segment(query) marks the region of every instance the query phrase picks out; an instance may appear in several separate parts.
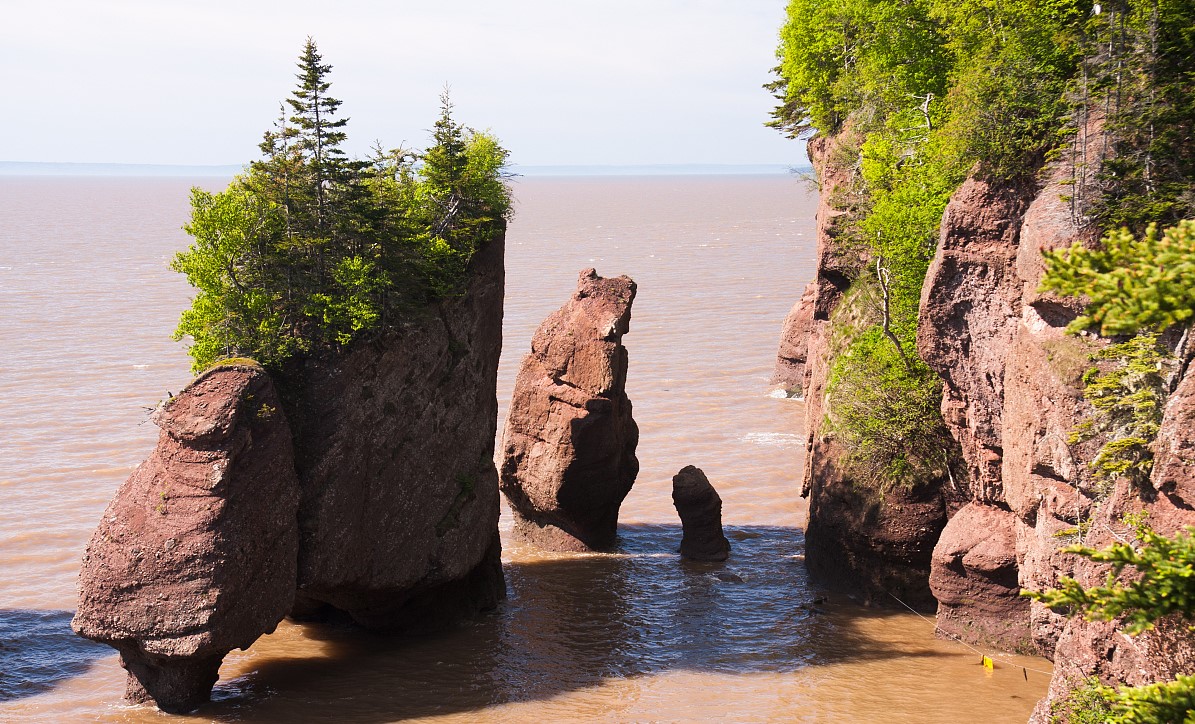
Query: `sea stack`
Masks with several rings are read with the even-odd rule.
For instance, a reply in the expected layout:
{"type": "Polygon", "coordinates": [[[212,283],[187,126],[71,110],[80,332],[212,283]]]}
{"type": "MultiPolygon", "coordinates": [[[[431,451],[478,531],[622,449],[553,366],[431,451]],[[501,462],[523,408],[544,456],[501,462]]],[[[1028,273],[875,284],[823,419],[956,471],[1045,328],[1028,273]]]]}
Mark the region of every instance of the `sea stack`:
{"type": "Polygon", "coordinates": [[[682,522],[683,534],[680,550],[682,557],[698,561],[724,561],[729,557],[730,545],[723,532],[721,517],[722,500],[702,470],[694,466],[686,466],[673,477],[673,501],[682,522]]]}
{"type": "Polygon", "coordinates": [[[505,595],[498,530],[499,498],[494,453],[497,413],[496,384],[504,290],[504,237],[500,232],[471,258],[465,294],[438,303],[430,313],[337,350],[319,350],[269,373],[253,363],[220,366],[204,373],[154,415],[161,432],[157,448],[120,488],[87,548],[80,579],[80,604],[72,626],[78,634],[116,647],[129,674],[126,698],[136,702],[154,701],[164,712],[189,712],[209,699],[223,657],[232,649],[248,647],[287,615],[297,619],[346,618],[374,631],[423,633],[496,606],[505,595]]]}
{"type": "Polygon", "coordinates": [[[531,350],[518,373],[504,433],[500,485],[515,514],[517,537],[550,550],[569,551],[607,550],[614,545],[619,506],[632,487],[640,465],[635,455],[639,434],[625,386],[629,358],[621,339],[628,331],[636,284],[629,277],[602,278],[592,268],[581,271],[573,298],[543,322],[534,335],[531,350]]]}
{"type": "Polygon", "coordinates": [[[161,431],[156,449],[121,486],[88,545],[81,570],[79,607],[71,626],[79,635],[116,647],[129,674],[126,697],[139,703],[153,699],[164,712],[187,712],[208,700],[223,656],[235,648],[247,648],[262,634],[272,632],[293,605],[298,551],[299,486],[292,459],[291,432],[272,382],[263,369],[248,364],[210,369],[158,409],[153,419],[161,431]]]}

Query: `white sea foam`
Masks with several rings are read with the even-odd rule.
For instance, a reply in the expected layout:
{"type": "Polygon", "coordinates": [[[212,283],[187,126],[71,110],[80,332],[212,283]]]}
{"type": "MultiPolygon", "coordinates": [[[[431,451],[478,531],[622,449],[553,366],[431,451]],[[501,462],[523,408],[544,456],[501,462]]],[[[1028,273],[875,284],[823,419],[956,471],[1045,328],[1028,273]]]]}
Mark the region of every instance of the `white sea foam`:
{"type": "Polygon", "coordinates": [[[790,433],[766,432],[754,432],[746,434],[741,440],[745,442],[768,446],[780,447],[800,444],[802,441],[800,436],[790,433]]]}

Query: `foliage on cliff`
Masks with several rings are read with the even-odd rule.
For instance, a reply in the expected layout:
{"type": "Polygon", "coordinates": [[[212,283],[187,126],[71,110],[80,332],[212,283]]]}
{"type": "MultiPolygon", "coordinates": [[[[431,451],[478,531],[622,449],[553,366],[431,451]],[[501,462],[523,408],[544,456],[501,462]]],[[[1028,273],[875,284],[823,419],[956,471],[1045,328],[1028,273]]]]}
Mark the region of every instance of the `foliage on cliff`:
{"type": "Polygon", "coordinates": [[[1157,224],[1150,223],[1142,237],[1137,238],[1125,227],[1104,236],[1100,249],[1086,249],[1079,243],[1066,250],[1042,251],[1048,267],[1041,285],[1041,291],[1054,291],[1065,296],[1086,296],[1090,301],[1086,311],[1069,325],[1070,332],[1093,328],[1103,335],[1132,334],[1142,329],[1162,331],[1176,324],[1190,324],[1195,311],[1195,220],[1185,220],[1159,234],[1157,224]]]}
{"type": "Polygon", "coordinates": [[[263,156],[219,194],[193,188],[191,220],[184,228],[195,241],[171,263],[198,291],[190,309],[184,311],[174,338],[191,337],[190,353],[198,370],[225,356],[249,356],[271,367],[296,354],[345,345],[364,331],[395,325],[414,310],[460,292],[469,260],[477,249],[502,228],[511,206],[502,171],[508,154],[492,135],[466,128],[453,119],[450,100],[444,96],[430,147],[420,155],[406,150],[378,151],[369,161],[348,160],[342,149],[347,118],[336,118],[341,101],[328,96],[330,66],[324,62],[309,38],[299,61],[298,84],[274,128],[267,132],[260,146],[263,156]]]}
{"type": "Polygon", "coordinates": [[[941,385],[906,340],[912,339],[908,313],[899,316],[902,324],[888,326],[900,343],[898,347],[884,332],[884,292],[881,284],[859,281],[853,287],[832,318],[843,342],[835,348],[827,384],[828,416],[826,431],[835,436],[845,450],[839,464],[855,483],[883,494],[896,485],[910,488],[940,480],[953,474],[955,447],[940,415],[941,385]]]}
{"type": "MultiPolygon", "coordinates": [[[[1121,541],[1101,550],[1079,545],[1063,550],[1112,566],[1104,585],[1086,588],[1073,578],[1062,577],[1058,589],[1024,594],[1059,612],[1085,616],[1089,620],[1123,620],[1125,633],[1135,635],[1154,628],[1155,622],[1164,617],[1174,616],[1189,620],[1195,615],[1195,528],[1189,528],[1171,537],[1160,535],[1143,522],[1136,522],[1135,542],[1121,541]],[[1125,582],[1120,579],[1126,569],[1132,569],[1135,575],[1125,582]]],[[[1115,688],[1091,680],[1060,706],[1056,718],[1073,724],[1086,721],[1112,722],[1118,724],[1143,724],[1157,722],[1195,722],[1195,676],[1179,676],[1176,680],[1144,686],[1115,688]]]]}
{"type": "Polygon", "coordinates": [[[1084,312],[1067,327],[1074,334],[1092,328],[1105,335],[1136,334],[1131,339],[1110,346],[1092,357],[1096,361],[1112,361],[1112,366],[1094,367],[1083,376],[1085,397],[1094,407],[1094,414],[1080,425],[1073,436],[1076,441],[1102,432],[1108,439],[1090,465],[1097,479],[1109,486],[1122,475],[1141,483],[1148,479],[1153,461],[1151,446],[1158,432],[1169,388],[1167,377],[1176,359],[1159,343],[1158,334],[1174,326],[1188,327],[1195,311],[1195,221],[1183,221],[1159,234],[1153,223],[1139,240],[1126,227],[1106,234],[1099,248],[1088,249],[1078,244],[1064,250],[1043,252],[1047,266],[1040,290],[1085,297],[1089,302],[1084,312]]]}
{"type": "Polygon", "coordinates": [[[936,246],[938,228],[948,199],[977,161],[990,176],[1018,177],[1030,172],[1053,141],[1051,134],[1063,112],[1062,91],[1075,63],[1075,51],[1060,30],[1073,20],[1065,8],[976,0],[959,3],[922,0],[791,0],[781,37],[779,81],[771,87],[783,101],[772,124],[794,136],[815,132],[833,134],[847,127],[862,139],[856,157],[843,163],[856,169],[841,243],[854,245],[869,262],[854,283],[880,290],[872,325],[860,327],[832,362],[829,412],[831,428],[855,453],[846,461],[881,456],[853,473],[881,488],[894,484],[913,485],[948,473],[955,448],[937,409],[940,381],[917,356],[915,341],[921,288],[936,246]]]}
{"type": "Polygon", "coordinates": [[[1142,234],[1149,224],[1171,225],[1195,214],[1195,31],[1191,0],[1120,0],[1102,5],[1101,11],[1091,14],[1084,28],[1084,64],[1071,92],[1076,123],[1088,117],[1104,118],[1108,142],[1087,164],[1097,169],[1091,207],[1081,210],[1090,213],[1104,230],[1127,226],[1133,233],[1142,234]]]}
{"type": "MultiPolygon", "coordinates": [[[[969,173],[1005,184],[1030,184],[1043,162],[1066,142],[1075,146],[1075,213],[1106,225],[1125,223],[1140,231],[1148,220],[1181,219],[1195,204],[1195,142],[1195,38],[1187,0],[1126,0],[1104,4],[1081,0],[790,0],[779,49],[778,80],[769,86],[781,102],[770,124],[793,137],[846,132],[861,139],[854,158],[839,161],[856,172],[839,208],[849,211],[841,243],[852,244],[867,261],[855,284],[885,283],[884,313],[874,322],[890,345],[875,345],[876,333],[864,328],[833,362],[832,379],[862,378],[885,388],[883,394],[837,395],[831,402],[831,422],[853,445],[883,449],[889,442],[875,436],[882,420],[931,396],[938,380],[918,361],[913,344],[921,286],[934,251],[939,223],[950,195],[969,173]],[[1082,141],[1089,127],[1104,124],[1109,141],[1093,158],[1082,141]],[[902,400],[899,406],[874,404],[876,398],[902,400]]],[[[1176,317],[1190,312],[1182,283],[1168,284],[1167,280],[1189,274],[1185,266],[1164,264],[1123,270],[1120,274],[1143,288],[1154,284],[1157,293],[1138,314],[1169,308],[1176,317]]],[[[1179,240],[1157,239],[1158,250],[1179,240]]],[[[926,434],[942,426],[927,422],[926,434]]],[[[891,482],[913,482],[907,475],[891,482]]],[[[903,469],[895,458],[891,470],[903,469]]]]}
{"type": "Polygon", "coordinates": [[[1093,355],[1093,361],[1111,361],[1111,368],[1093,367],[1083,375],[1084,396],[1094,409],[1094,415],[1084,420],[1071,436],[1072,443],[1103,434],[1107,440],[1090,464],[1095,478],[1103,487],[1095,492],[1097,498],[1103,498],[1118,478],[1122,476],[1142,485],[1148,480],[1153,464],[1152,444],[1160,429],[1167,392],[1166,374],[1172,366],[1173,358],[1159,343],[1156,334],[1141,334],[1121,343],[1109,346],[1093,355]]]}
{"type": "MultiPolygon", "coordinates": [[[[1128,340],[1111,345],[1092,357],[1096,362],[1112,361],[1110,368],[1095,367],[1084,374],[1085,394],[1095,413],[1074,432],[1077,440],[1099,431],[1109,438],[1090,465],[1106,489],[1121,476],[1146,486],[1153,464],[1152,444],[1159,430],[1169,387],[1167,376],[1177,361],[1159,342],[1159,333],[1173,327],[1189,328],[1195,305],[1195,221],[1183,221],[1159,235],[1156,224],[1149,224],[1140,240],[1126,228],[1108,233],[1097,250],[1075,245],[1069,249],[1044,253],[1047,267],[1041,289],[1088,299],[1088,307],[1068,328],[1074,334],[1093,328],[1106,335],[1133,334],[1128,340]]],[[[1172,614],[1190,619],[1195,613],[1195,527],[1168,539],[1139,523],[1134,544],[1119,542],[1101,551],[1078,545],[1064,550],[1113,565],[1104,585],[1087,589],[1070,577],[1061,578],[1059,589],[1041,593],[1025,592],[1053,609],[1081,613],[1089,619],[1112,620],[1123,617],[1126,632],[1133,635],[1152,628],[1156,620],[1172,614]],[[1126,583],[1118,580],[1127,567],[1137,574],[1126,583]]],[[[1094,721],[1133,724],[1152,722],[1195,722],[1195,676],[1179,676],[1176,680],[1147,686],[1114,688],[1092,679],[1058,704],[1056,720],[1071,723],[1094,721]]]]}

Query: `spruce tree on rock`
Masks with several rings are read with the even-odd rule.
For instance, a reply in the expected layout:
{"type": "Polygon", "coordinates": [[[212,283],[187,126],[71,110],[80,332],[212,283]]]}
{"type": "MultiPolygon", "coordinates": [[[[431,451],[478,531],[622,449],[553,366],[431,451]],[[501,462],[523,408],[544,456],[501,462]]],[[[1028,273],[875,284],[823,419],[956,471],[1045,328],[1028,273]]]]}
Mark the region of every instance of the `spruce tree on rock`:
{"type": "Polygon", "coordinates": [[[463,185],[468,167],[467,146],[464,126],[452,118],[453,106],[446,89],[440,96],[441,113],[433,128],[433,145],[424,152],[421,173],[426,184],[435,217],[432,230],[434,236],[450,236],[456,219],[462,210],[460,206],[463,196],[463,185]]]}
{"type": "Polygon", "coordinates": [[[323,63],[314,40],[308,37],[297,65],[300,71],[297,75],[299,84],[287,101],[294,113],[290,119],[292,125],[283,132],[293,139],[293,145],[305,158],[311,175],[308,190],[310,202],[314,204],[314,231],[321,232],[326,229],[331,212],[329,208],[329,190],[332,185],[346,181],[348,166],[344,152],[338,147],[346,138],[345,127],[349,119],[335,117],[342,102],[327,94],[331,84],[327,77],[333,66],[323,63]]]}

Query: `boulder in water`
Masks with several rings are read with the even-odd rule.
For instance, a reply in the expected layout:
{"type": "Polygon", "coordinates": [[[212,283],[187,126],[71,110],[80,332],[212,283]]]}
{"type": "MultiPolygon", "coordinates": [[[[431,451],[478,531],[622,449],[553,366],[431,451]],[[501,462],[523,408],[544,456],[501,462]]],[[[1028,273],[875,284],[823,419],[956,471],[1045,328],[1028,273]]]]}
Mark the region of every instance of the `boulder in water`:
{"type": "Polygon", "coordinates": [[[694,466],[686,466],[673,477],[673,502],[682,521],[683,533],[680,551],[684,558],[700,561],[724,561],[729,557],[730,545],[723,532],[721,517],[722,500],[702,470],[694,466]]]}
{"type": "Polygon", "coordinates": [[[153,699],[164,712],[186,712],[208,700],[223,656],[235,648],[247,648],[262,634],[271,632],[290,609],[294,596],[297,559],[299,486],[292,459],[291,432],[270,378],[260,367],[236,364],[209,370],[157,410],[153,420],[161,429],[157,447],[119,489],[87,547],[80,576],[80,601],[72,626],[81,636],[117,647],[128,676],[127,698],[141,702],[153,699]]]}

